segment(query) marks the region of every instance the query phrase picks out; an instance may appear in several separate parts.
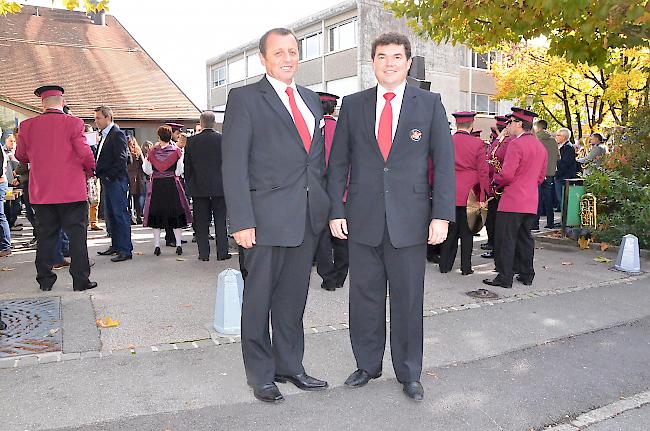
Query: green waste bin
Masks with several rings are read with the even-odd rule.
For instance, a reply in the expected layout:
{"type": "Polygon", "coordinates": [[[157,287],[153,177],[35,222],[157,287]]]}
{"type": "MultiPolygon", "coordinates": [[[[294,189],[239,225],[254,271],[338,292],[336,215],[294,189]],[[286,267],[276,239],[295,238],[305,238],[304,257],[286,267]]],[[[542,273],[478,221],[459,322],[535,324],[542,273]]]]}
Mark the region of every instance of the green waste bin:
{"type": "Polygon", "coordinates": [[[562,226],[564,230],[567,227],[577,227],[581,226],[580,205],[580,201],[584,193],[584,179],[569,179],[565,181],[562,209],[562,226]]]}

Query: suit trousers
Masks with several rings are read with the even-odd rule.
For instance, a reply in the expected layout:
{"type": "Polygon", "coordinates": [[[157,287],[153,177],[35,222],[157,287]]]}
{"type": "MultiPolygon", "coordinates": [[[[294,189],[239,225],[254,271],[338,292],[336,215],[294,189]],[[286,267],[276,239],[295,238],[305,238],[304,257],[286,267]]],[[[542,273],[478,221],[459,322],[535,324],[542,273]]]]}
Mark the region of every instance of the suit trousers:
{"type": "Polygon", "coordinates": [[[553,196],[555,192],[553,178],[553,176],[546,176],[545,180],[539,186],[539,209],[538,214],[540,217],[546,215],[546,227],[551,228],[554,226],[554,219],[553,196]]]}
{"type": "Polygon", "coordinates": [[[442,243],[439,266],[442,273],[449,272],[452,268],[457,255],[458,241],[460,238],[461,250],[461,270],[466,273],[472,269],[471,262],[471,258],[473,247],[473,235],[467,222],[467,214],[466,207],[462,206],[456,206],[456,222],[449,223],[449,228],[446,240],[442,243]]]}
{"type": "Polygon", "coordinates": [[[38,239],[35,264],[37,272],[37,280],[40,286],[48,288],[54,284],[57,278],[52,269],[52,264],[56,247],[59,242],[61,228],[68,235],[69,241],[71,264],[69,270],[73,280],[73,288],[78,289],[87,286],[89,282],[90,269],[87,248],[87,225],[88,205],[86,201],[57,204],[33,204],[37,219],[38,239]]]}
{"type": "Polygon", "coordinates": [[[386,225],[382,242],[376,247],[349,241],[350,273],[350,297],[349,301],[350,333],[351,342],[358,368],[366,371],[371,375],[379,375],[382,371],[382,363],[386,339],[386,307],[387,281],[390,294],[390,340],[393,365],[397,379],[401,382],[419,381],[422,368],[423,342],[423,303],[426,244],[400,248],[393,248],[386,225]]]}
{"type": "Polygon", "coordinates": [[[347,240],[341,240],[332,236],[329,228],[325,228],[321,233],[316,253],[316,260],[317,272],[323,280],[322,287],[342,287],[346,279],[349,265],[348,250],[347,240]]]}
{"type": "Polygon", "coordinates": [[[132,255],[133,246],[131,240],[131,219],[128,208],[128,201],[127,197],[128,187],[128,178],[124,177],[110,181],[102,180],[102,188],[104,201],[105,215],[107,222],[107,226],[110,226],[110,231],[112,243],[111,247],[120,254],[128,255],[132,255]]]}
{"type": "Polygon", "coordinates": [[[213,197],[193,197],[193,225],[196,235],[196,239],[199,253],[199,257],[209,257],[210,253],[209,236],[209,229],[210,221],[214,220],[217,253],[217,257],[222,259],[228,256],[228,241],[226,223],[226,208],[224,196],[215,196],[213,197]]]}
{"type": "Polygon", "coordinates": [[[495,241],[495,224],[498,206],[499,201],[500,197],[495,195],[493,199],[489,200],[488,205],[488,210],[485,225],[488,238],[487,243],[494,247],[495,241]]]}
{"type": "Polygon", "coordinates": [[[247,380],[249,385],[272,383],[275,375],[295,375],[303,373],[304,335],[302,322],[309,286],[310,274],[318,237],[313,231],[307,215],[303,242],[298,247],[283,247],[256,245],[250,249],[245,250],[245,266],[248,272],[244,287],[242,311],[242,351],[247,380]],[[269,312],[272,328],[272,339],[269,335],[269,312]]]}
{"type": "Polygon", "coordinates": [[[535,274],[533,267],[534,251],[534,240],[530,231],[537,218],[536,214],[506,212],[498,212],[496,221],[495,266],[498,273],[497,279],[511,286],[514,274],[518,274],[526,280],[532,281],[535,274]]]}

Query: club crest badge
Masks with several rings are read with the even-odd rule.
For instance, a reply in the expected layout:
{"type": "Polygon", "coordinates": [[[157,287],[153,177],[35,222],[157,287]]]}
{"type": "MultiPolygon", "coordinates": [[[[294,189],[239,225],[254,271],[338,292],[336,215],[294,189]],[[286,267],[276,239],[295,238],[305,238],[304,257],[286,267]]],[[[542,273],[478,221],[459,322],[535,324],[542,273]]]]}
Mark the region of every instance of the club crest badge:
{"type": "Polygon", "coordinates": [[[420,130],[416,129],[412,129],[410,132],[410,139],[415,142],[416,142],[420,141],[422,137],[422,133],[420,130]]]}

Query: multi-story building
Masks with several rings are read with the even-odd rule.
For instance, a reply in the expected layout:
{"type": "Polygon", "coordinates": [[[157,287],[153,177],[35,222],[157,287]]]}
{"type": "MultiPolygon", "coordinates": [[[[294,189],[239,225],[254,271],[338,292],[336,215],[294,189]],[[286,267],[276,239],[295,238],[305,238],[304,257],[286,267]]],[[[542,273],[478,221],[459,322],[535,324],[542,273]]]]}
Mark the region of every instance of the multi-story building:
{"type": "MultiPolygon", "coordinates": [[[[490,97],[495,94],[494,80],[488,73],[490,66],[498,57],[493,53],[478,54],[461,45],[439,44],[417,37],[406,24],[406,20],[397,18],[383,7],[383,2],[376,0],[348,0],[340,4],[305,18],[288,26],[298,37],[300,56],[300,65],[296,77],[296,82],[316,91],[324,91],[344,96],[372,86],[376,84],[370,55],[372,41],[381,34],[390,31],[396,31],[409,35],[412,45],[412,55],[425,57],[425,80],[431,82],[431,91],[440,93],[448,114],[458,110],[474,110],[480,113],[474,127],[483,130],[483,137],[487,137],[495,114],[509,112],[510,104],[495,101],[490,97]]],[[[219,113],[224,111],[229,90],[259,80],[265,71],[259,59],[258,41],[255,40],[210,59],[206,63],[208,106],[219,113]]]]}

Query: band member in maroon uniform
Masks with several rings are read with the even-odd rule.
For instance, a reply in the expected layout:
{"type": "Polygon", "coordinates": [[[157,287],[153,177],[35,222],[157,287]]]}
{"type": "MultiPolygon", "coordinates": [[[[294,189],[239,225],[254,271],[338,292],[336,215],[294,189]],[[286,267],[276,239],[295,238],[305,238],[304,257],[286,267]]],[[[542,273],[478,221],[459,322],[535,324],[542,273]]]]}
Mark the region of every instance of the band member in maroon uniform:
{"type": "Polygon", "coordinates": [[[452,137],[454,149],[456,188],[456,222],[450,222],[448,235],[441,248],[441,256],[439,264],[440,272],[445,273],[451,270],[457,253],[459,237],[461,244],[461,271],[464,276],[474,273],[471,267],[471,258],[473,242],[473,236],[467,221],[467,202],[470,191],[474,190],[477,194],[482,205],[486,205],[486,193],[490,188],[488,173],[488,166],[485,160],[485,145],[481,139],[470,134],[474,122],[475,112],[457,112],[452,114],[456,120],[457,131],[452,137]]]}
{"type": "Polygon", "coordinates": [[[532,132],[532,123],[536,113],[520,108],[512,108],[513,112],[508,128],[513,138],[508,145],[508,150],[501,171],[493,177],[497,189],[502,189],[503,193],[499,203],[496,222],[496,248],[495,263],[498,274],[495,278],[482,280],[487,285],[511,288],[514,274],[519,273],[517,280],[526,285],[531,285],[535,274],[533,267],[534,243],[530,230],[537,217],[538,196],[537,188],[545,179],[547,159],[547,153],[545,148],[532,132]]]}

